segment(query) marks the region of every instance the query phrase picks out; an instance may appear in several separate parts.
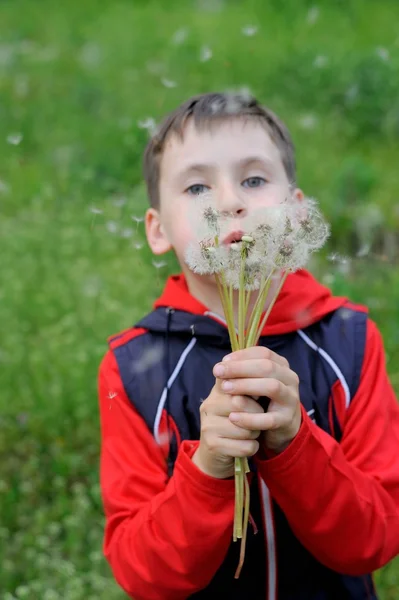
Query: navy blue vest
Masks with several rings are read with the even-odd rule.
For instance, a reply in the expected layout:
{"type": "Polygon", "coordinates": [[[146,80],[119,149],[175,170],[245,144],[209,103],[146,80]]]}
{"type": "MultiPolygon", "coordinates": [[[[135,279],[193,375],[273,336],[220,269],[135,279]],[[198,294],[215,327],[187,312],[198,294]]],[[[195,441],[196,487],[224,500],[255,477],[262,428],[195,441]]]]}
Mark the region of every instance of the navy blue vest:
{"type": "MultiPolygon", "coordinates": [[[[226,328],[209,316],[196,315],[167,308],[159,308],[135,325],[148,331],[113,349],[112,338],[110,343],[117,361],[122,381],[128,396],[159,443],[161,415],[169,414],[178,428],[171,437],[168,465],[171,476],[180,440],[199,438],[200,428],[199,405],[209,394],[214,384],[212,369],[231,349],[226,328]]],[[[249,527],[245,562],[239,580],[233,578],[238,563],[239,543],[232,543],[224,562],[207,588],[190,597],[198,599],[212,598],[222,593],[230,600],[249,598],[255,600],[377,600],[371,576],[355,577],[341,575],[324,566],[306,550],[293,534],[283,513],[277,504],[271,500],[265,485],[254,473],[251,486],[251,514],[260,531],[255,536],[253,528],[249,527]]],[[[287,358],[292,369],[299,375],[301,401],[308,413],[320,427],[339,441],[342,434],[331,397],[333,385],[340,380],[348,406],[359,384],[365,346],[367,317],[364,313],[345,308],[334,312],[304,330],[277,336],[262,337],[259,343],[287,358]]]]}

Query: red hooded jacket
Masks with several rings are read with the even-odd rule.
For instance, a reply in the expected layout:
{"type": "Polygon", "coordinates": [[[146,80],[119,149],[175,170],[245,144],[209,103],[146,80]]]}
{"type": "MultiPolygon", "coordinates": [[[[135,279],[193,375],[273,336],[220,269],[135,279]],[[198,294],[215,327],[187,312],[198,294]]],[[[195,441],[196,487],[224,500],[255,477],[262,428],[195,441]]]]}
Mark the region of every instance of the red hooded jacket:
{"type": "MultiPolygon", "coordinates": [[[[119,583],[134,600],[183,599],[206,586],[224,559],[231,540],[234,505],[234,481],[214,479],[201,472],[191,460],[199,441],[184,441],[180,446],[173,476],[167,481],[165,457],[143,420],[135,411],[124,390],[113,353],[108,350],[101,364],[99,374],[99,396],[102,434],[101,483],[106,519],[104,552],[119,583]]],[[[353,575],[363,574],[380,568],[399,552],[399,407],[386,373],[383,344],[375,324],[368,319],[366,347],[359,388],[348,409],[338,407],[338,415],[343,426],[343,436],[340,444],[317,426],[304,411],[300,431],[286,450],[276,457],[268,458],[261,452],[256,456],[257,468],[271,495],[284,512],[296,536],[310,552],[331,569],[353,575]],[[325,511],[324,500],[326,496],[333,501],[334,510],[325,511]]],[[[267,335],[283,334],[314,323],[330,312],[349,304],[345,298],[334,297],[305,270],[288,277],[263,333],[267,335]]],[[[190,295],[183,275],[169,278],[163,295],[154,306],[170,306],[195,314],[204,314],[208,309],[190,295]]]]}

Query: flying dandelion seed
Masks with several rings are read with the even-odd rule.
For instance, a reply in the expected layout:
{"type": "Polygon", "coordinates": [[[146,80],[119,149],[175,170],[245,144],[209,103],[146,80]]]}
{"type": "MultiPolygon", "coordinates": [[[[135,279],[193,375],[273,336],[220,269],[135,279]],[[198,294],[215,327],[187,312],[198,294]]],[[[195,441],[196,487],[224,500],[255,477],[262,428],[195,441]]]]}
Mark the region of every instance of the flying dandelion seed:
{"type": "Polygon", "coordinates": [[[189,32],[190,31],[186,28],[181,28],[174,33],[171,40],[174,45],[180,45],[187,39],[189,32]]]}
{"type": "Polygon", "coordinates": [[[134,242],[133,246],[136,250],[140,250],[144,247],[144,243],[142,242],[134,242]]]}
{"type": "Polygon", "coordinates": [[[390,53],[388,49],[384,47],[377,47],[375,51],[377,56],[382,60],[382,61],[387,62],[390,60],[390,53]]]}
{"type": "Polygon", "coordinates": [[[167,79],[168,78],[161,78],[161,82],[164,87],[172,89],[173,88],[177,87],[177,83],[175,81],[167,79]]]}
{"type": "Polygon", "coordinates": [[[108,221],[106,224],[106,228],[109,233],[117,233],[117,232],[119,229],[119,225],[114,221],[108,221]]]}
{"type": "Polygon", "coordinates": [[[144,350],[140,356],[140,358],[133,361],[130,367],[131,372],[136,374],[144,372],[151,368],[160,363],[164,356],[164,350],[162,345],[155,344],[150,347],[144,350]]]}
{"type": "Polygon", "coordinates": [[[126,204],[127,200],[126,197],[122,196],[118,196],[120,197],[117,197],[112,200],[112,204],[116,207],[122,207],[126,204]]]}
{"type": "Polygon", "coordinates": [[[151,135],[155,132],[156,128],[156,123],[155,119],[151,117],[147,117],[147,118],[140,120],[137,121],[137,124],[140,129],[144,129],[148,131],[151,135]]]}
{"type": "Polygon", "coordinates": [[[160,269],[166,266],[167,266],[167,262],[162,260],[160,261],[152,260],[152,262],[153,266],[157,269],[160,269]]]}
{"type": "Polygon", "coordinates": [[[318,6],[314,6],[309,9],[309,10],[307,14],[307,22],[311,25],[315,24],[319,18],[320,14],[320,10],[318,6]]]}
{"type": "Polygon", "coordinates": [[[133,236],[134,234],[134,230],[130,228],[124,228],[120,233],[121,237],[127,239],[133,236]]]}
{"type": "Polygon", "coordinates": [[[92,214],[97,215],[103,214],[103,210],[94,206],[93,206],[89,208],[89,209],[92,214]]]}
{"type": "Polygon", "coordinates": [[[212,58],[213,54],[213,53],[210,47],[206,46],[203,46],[200,51],[200,62],[206,62],[210,60],[212,58]]]}
{"type": "Polygon", "coordinates": [[[23,139],[23,135],[24,134],[20,133],[15,132],[17,133],[12,133],[7,136],[7,142],[12,145],[16,146],[20,144],[23,139]]]}
{"type": "Polygon", "coordinates": [[[318,119],[315,115],[311,114],[307,114],[300,117],[299,122],[300,126],[304,129],[307,130],[311,130],[315,128],[318,122],[318,119]]]}
{"type": "Polygon", "coordinates": [[[314,60],[313,65],[314,67],[319,68],[323,68],[328,65],[329,60],[327,56],[323,55],[318,55],[314,60]]]}
{"type": "Polygon", "coordinates": [[[248,36],[246,37],[251,37],[257,34],[258,30],[258,27],[253,25],[248,25],[243,27],[242,27],[241,31],[243,35],[248,36]]]}
{"type": "Polygon", "coordinates": [[[0,193],[7,194],[10,190],[10,186],[5,182],[1,180],[0,181],[0,193]]]}

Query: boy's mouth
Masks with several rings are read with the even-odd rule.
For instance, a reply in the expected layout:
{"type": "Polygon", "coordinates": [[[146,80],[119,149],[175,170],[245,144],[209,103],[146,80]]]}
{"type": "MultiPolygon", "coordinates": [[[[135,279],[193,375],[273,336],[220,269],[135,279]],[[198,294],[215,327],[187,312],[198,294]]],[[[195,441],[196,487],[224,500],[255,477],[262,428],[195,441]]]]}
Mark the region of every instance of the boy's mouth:
{"type": "Polygon", "coordinates": [[[228,245],[236,243],[241,242],[244,232],[240,230],[238,230],[230,233],[223,241],[223,245],[228,245]]]}

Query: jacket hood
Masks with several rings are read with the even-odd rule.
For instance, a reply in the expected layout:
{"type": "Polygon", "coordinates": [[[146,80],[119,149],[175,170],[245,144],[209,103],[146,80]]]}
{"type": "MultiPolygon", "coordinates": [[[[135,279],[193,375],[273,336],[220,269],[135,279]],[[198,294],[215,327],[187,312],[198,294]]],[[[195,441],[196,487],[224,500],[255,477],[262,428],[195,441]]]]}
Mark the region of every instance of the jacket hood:
{"type": "MultiPolygon", "coordinates": [[[[290,333],[309,326],[348,303],[348,298],[333,296],[329,289],[321,284],[307,270],[301,270],[288,276],[284,285],[269,316],[268,321],[262,332],[262,336],[272,336],[290,333]]],[[[155,313],[144,318],[138,325],[153,331],[167,331],[175,333],[202,335],[216,339],[227,335],[227,331],[223,315],[217,315],[213,313],[203,304],[190,294],[184,274],[171,275],[167,280],[163,293],[154,304],[155,313]],[[169,311],[159,310],[163,308],[174,309],[175,314],[171,320],[168,316],[169,311]]]]}

